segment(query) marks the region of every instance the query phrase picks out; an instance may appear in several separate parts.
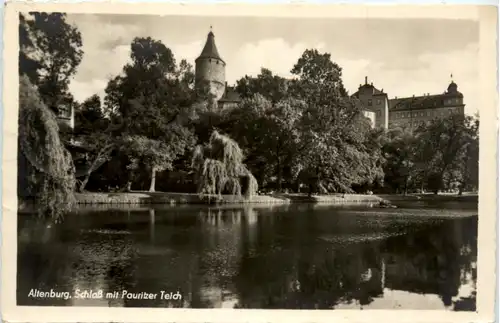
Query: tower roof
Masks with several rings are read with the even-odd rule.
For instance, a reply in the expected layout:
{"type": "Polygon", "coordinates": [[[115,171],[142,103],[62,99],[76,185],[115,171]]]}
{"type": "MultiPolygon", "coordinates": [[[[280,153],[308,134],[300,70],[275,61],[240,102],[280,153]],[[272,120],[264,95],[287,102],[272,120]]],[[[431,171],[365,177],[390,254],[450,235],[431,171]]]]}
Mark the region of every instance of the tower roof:
{"type": "Polygon", "coordinates": [[[220,56],[217,49],[214,38],[214,35],[212,31],[210,31],[207,37],[207,40],[203,49],[200,55],[196,60],[203,58],[211,58],[220,60],[224,62],[220,56]]]}

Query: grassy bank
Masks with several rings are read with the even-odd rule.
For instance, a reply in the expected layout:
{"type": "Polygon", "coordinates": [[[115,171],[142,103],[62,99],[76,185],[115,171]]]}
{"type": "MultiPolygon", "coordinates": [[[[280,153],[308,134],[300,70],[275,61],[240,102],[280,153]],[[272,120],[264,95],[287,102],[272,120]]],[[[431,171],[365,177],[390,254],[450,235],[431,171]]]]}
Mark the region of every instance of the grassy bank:
{"type": "Polygon", "coordinates": [[[478,203],[478,193],[464,193],[463,195],[453,194],[439,194],[437,195],[429,193],[427,194],[412,194],[406,195],[386,194],[378,194],[379,197],[392,203],[401,202],[409,202],[413,201],[428,202],[463,202],[478,203]]]}
{"type": "Polygon", "coordinates": [[[77,204],[112,204],[168,204],[172,205],[185,204],[205,204],[210,203],[233,204],[253,203],[260,204],[275,204],[298,203],[333,203],[331,204],[379,202],[382,200],[380,197],[372,195],[344,194],[317,196],[309,196],[301,194],[289,194],[261,195],[253,196],[250,200],[243,197],[228,195],[224,195],[220,197],[214,196],[207,198],[201,199],[199,195],[186,193],[142,192],[132,192],[130,193],[82,193],[76,194],[77,204]]]}

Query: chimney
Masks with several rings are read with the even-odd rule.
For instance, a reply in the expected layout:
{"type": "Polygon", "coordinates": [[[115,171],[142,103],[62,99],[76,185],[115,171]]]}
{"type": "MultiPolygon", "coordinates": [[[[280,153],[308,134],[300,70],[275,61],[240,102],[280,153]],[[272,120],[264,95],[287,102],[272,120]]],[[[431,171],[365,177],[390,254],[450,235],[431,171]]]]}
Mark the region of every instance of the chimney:
{"type": "Polygon", "coordinates": [[[395,100],[396,99],[399,97],[395,96],[395,100]]]}
{"type": "Polygon", "coordinates": [[[367,76],[365,76],[365,84],[369,84],[367,82],[367,76]]]}
{"type": "Polygon", "coordinates": [[[373,86],[373,82],[371,82],[371,86],[373,86]]]}

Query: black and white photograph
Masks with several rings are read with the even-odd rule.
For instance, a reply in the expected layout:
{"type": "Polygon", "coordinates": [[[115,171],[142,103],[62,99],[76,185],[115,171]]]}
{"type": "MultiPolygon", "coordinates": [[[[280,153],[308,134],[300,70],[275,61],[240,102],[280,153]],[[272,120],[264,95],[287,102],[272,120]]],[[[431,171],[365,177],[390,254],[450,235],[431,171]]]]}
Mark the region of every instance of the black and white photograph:
{"type": "Polygon", "coordinates": [[[257,9],[216,5],[189,14],[189,5],[179,15],[173,10],[154,11],[128,4],[109,6],[103,11],[96,2],[92,10],[78,10],[78,5],[12,5],[5,24],[16,38],[4,55],[4,92],[16,105],[4,104],[3,231],[9,230],[10,262],[3,261],[3,281],[8,273],[9,302],[19,313],[33,309],[81,308],[82,313],[108,308],[218,310],[244,319],[248,309],[273,313],[282,310],[302,310],[291,313],[345,313],[374,316],[365,310],[387,310],[395,319],[407,311],[428,311],[472,318],[493,317],[496,205],[496,70],[495,50],[497,14],[495,8],[441,6],[399,10],[397,6],[378,7],[371,16],[366,6],[351,7],[350,14],[328,16],[326,7],[313,14],[259,14],[257,9]]]}

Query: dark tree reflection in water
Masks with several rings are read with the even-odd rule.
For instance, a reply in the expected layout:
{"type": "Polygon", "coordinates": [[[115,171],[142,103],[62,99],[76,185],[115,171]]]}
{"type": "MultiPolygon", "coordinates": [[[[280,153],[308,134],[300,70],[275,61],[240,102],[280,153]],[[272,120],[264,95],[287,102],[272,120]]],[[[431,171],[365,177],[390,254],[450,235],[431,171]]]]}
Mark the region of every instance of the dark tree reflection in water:
{"type": "Polygon", "coordinates": [[[210,207],[194,206],[120,210],[102,209],[83,209],[67,216],[63,223],[51,226],[19,215],[18,295],[18,305],[161,307],[294,309],[377,308],[475,310],[477,237],[477,208],[440,208],[436,206],[390,210],[356,207],[290,205],[269,207],[210,207]],[[126,290],[133,293],[180,292],[183,300],[147,299],[38,299],[27,296],[32,288],[42,290],[73,291],[77,289],[109,292],[126,290]]]}

